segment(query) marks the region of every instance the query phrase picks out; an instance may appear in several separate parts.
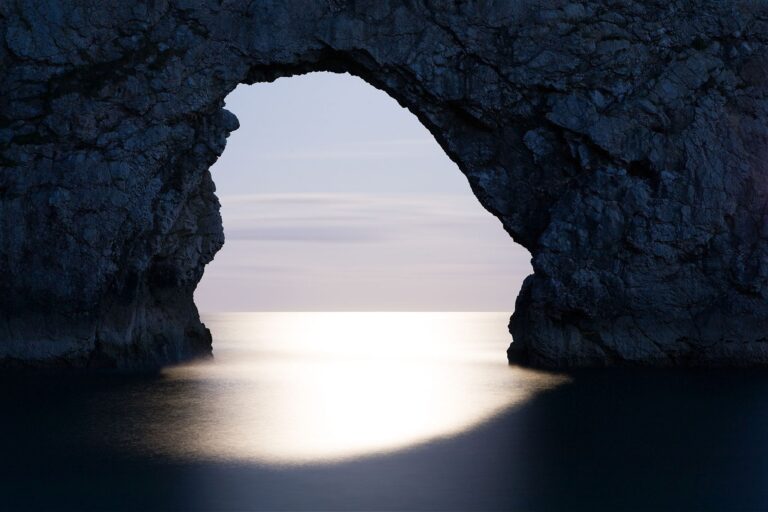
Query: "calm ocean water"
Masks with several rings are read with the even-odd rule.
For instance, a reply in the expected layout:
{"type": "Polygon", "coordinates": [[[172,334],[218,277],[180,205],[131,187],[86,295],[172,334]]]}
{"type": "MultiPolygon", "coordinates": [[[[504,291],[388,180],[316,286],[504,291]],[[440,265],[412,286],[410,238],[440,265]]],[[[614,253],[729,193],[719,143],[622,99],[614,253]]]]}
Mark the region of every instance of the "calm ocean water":
{"type": "Polygon", "coordinates": [[[599,371],[558,374],[508,366],[505,361],[507,313],[231,313],[204,317],[214,336],[215,359],[171,368],[154,375],[0,376],[0,510],[253,510],[257,509],[354,510],[430,509],[435,510],[768,509],[768,373],[752,371],[599,371]]]}

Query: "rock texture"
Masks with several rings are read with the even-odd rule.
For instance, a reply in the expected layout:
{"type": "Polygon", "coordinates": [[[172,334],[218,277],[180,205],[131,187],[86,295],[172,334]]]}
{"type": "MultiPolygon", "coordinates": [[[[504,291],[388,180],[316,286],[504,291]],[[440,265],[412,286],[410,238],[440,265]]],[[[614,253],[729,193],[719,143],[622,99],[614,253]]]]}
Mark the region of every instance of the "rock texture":
{"type": "Polygon", "coordinates": [[[479,200],[532,255],[535,273],[526,280],[511,321],[511,358],[549,367],[620,364],[677,365],[712,364],[765,364],[768,360],[768,11],[764,2],[740,0],[526,0],[492,1],[192,0],[137,2],[110,0],[6,0],[0,4],[0,358],[6,365],[147,366],[210,352],[211,337],[199,320],[191,295],[207,264],[224,243],[210,168],[238,121],[223,108],[225,96],[238,85],[318,70],[352,73],[381,88],[415,113],[465,174],[479,200]]]}

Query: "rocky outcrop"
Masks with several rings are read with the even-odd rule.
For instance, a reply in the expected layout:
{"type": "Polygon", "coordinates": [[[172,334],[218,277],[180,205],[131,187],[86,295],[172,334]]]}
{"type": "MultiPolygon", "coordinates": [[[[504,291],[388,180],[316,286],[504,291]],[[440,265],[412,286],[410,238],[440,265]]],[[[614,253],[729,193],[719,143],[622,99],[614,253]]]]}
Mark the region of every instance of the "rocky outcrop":
{"type": "Polygon", "coordinates": [[[479,200],[533,256],[534,274],[526,280],[511,321],[511,358],[549,367],[620,364],[679,365],[708,364],[762,364],[768,362],[768,115],[768,12],[761,2],[742,0],[645,0],[470,2],[436,1],[246,1],[192,0],[141,2],[74,0],[45,1],[8,0],[0,6],[0,357],[8,365],[145,366],[210,352],[210,335],[199,320],[191,295],[206,266],[224,241],[210,168],[238,121],[223,108],[224,97],[238,85],[317,70],[350,72],[387,92],[417,115],[466,176],[479,200]]]}

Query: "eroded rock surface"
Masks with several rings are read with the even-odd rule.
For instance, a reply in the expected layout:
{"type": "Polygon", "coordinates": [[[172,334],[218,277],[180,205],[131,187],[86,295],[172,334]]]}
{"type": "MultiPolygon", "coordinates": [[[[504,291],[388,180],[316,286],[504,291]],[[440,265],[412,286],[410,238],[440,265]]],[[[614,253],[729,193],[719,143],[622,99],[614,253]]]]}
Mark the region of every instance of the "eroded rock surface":
{"type": "Polygon", "coordinates": [[[238,85],[317,70],[353,73],[384,90],[417,115],[467,177],[481,204],[501,220],[509,235],[532,252],[535,273],[526,280],[511,321],[513,358],[551,367],[617,364],[762,364],[768,362],[768,182],[768,12],[764,2],[728,0],[655,0],[443,2],[435,1],[226,1],[6,0],[0,8],[0,361],[19,365],[145,366],[210,352],[210,336],[198,317],[191,295],[205,268],[225,239],[209,170],[238,121],[223,108],[225,96],[238,85]]]}

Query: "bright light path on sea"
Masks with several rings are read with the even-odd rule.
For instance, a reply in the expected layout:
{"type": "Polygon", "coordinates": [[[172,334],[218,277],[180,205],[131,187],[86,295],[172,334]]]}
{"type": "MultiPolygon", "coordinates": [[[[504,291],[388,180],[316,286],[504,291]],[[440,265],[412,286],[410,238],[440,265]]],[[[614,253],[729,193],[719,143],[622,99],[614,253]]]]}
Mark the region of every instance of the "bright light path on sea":
{"type": "Polygon", "coordinates": [[[145,425],[143,438],[152,451],[186,458],[260,461],[264,463],[291,464],[330,461],[400,449],[438,438],[458,434],[565,380],[557,375],[507,366],[503,354],[509,338],[504,313],[226,313],[203,317],[214,335],[215,359],[171,368],[164,372],[164,378],[180,386],[188,402],[180,415],[173,385],[151,405],[159,417],[145,425]],[[177,410],[171,418],[162,411],[177,410]],[[190,399],[190,386],[196,390],[190,399]]]}

